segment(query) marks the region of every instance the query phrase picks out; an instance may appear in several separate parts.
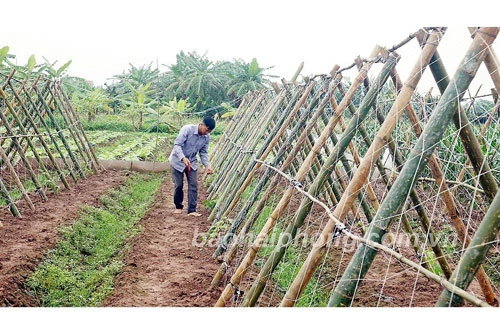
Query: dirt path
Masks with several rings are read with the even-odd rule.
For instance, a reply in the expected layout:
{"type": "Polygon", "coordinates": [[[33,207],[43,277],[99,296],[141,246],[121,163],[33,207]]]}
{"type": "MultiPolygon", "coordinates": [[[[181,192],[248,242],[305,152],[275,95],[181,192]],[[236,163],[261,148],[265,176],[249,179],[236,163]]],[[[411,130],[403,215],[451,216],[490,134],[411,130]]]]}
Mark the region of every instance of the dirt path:
{"type": "Polygon", "coordinates": [[[105,300],[105,306],[157,306],[182,307],[213,306],[220,294],[221,290],[208,290],[213,275],[219,266],[211,256],[213,249],[197,246],[195,233],[202,233],[209,229],[210,223],[206,221],[209,213],[202,204],[207,195],[199,180],[198,212],[202,213],[202,217],[190,217],[185,213],[177,215],[173,214],[172,183],[169,173],[167,174],[156,199],[150,210],[141,220],[142,230],[130,243],[130,249],[124,260],[126,266],[114,281],[115,288],[112,294],[105,300]]]}
{"type": "MultiPolygon", "coordinates": [[[[219,265],[211,256],[214,248],[198,246],[197,236],[207,231],[210,224],[207,220],[209,213],[202,203],[207,195],[206,190],[199,181],[200,191],[198,207],[201,217],[190,217],[185,214],[178,215],[172,214],[172,181],[167,173],[152,207],[141,220],[142,231],[129,241],[128,250],[124,258],[125,268],[115,277],[113,293],[106,299],[104,306],[160,307],[212,307],[217,300],[227,279],[215,290],[209,290],[210,282],[219,265]]],[[[13,218],[7,210],[0,211],[0,220],[4,226],[0,230],[0,306],[39,306],[37,300],[26,293],[23,288],[25,280],[43,259],[47,251],[55,246],[59,238],[57,231],[59,227],[69,224],[77,217],[78,209],[81,205],[99,205],[99,197],[110,189],[122,185],[130,173],[106,171],[80,182],[70,190],[63,190],[57,195],[50,195],[47,202],[43,203],[37,198],[33,198],[38,211],[32,212],[20,202],[23,218],[13,218]]],[[[356,305],[361,306],[433,306],[441,290],[440,286],[420,276],[415,290],[415,273],[392,261],[390,270],[382,257],[378,256],[373,268],[369,272],[356,297],[356,305]],[[389,274],[390,278],[382,289],[380,277],[389,274]]],[[[272,287],[265,290],[259,306],[276,306],[281,299],[272,287]]],[[[257,271],[247,277],[243,290],[247,290],[256,275],[257,271]]],[[[481,293],[475,281],[469,290],[481,298],[481,293]]]]}
{"type": "Polygon", "coordinates": [[[4,224],[0,231],[0,306],[38,306],[37,300],[26,293],[23,288],[24,281],[34,270],[43,259],[46,251],[54,247],[59,239],[57,229],[72,222],[77,217],[78,209],[83,205],[99,205],[98,198],[112,188],[117,187],[124,183],[129,172],[106,171],[91,176],[77,184],[71,184],[72,188],[68,190],[62,190],[57,194],[48,194],[48,202],[42,202],[39,197],[32,197],[36,208],[36,212],[32,212],[23,201],[18,204],[23,218],[15,218],[6,210],[0,211],[0,221],[4,224]]]}

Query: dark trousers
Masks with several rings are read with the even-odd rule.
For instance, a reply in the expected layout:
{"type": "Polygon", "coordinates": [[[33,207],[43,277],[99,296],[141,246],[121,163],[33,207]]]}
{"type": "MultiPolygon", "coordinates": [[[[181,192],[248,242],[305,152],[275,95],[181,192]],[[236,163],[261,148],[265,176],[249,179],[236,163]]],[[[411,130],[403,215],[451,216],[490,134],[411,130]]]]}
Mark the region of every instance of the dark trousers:
{"type": "Polygon", "coordinates": [[[180,172],[173,168],[171,168],[172,179],[175,187],[174,192],[174,202],[176,209],[183,209],[183,203],[182,205],[184,195],[183,188],[183,183],[184,175],[186,175],[187,182],[188,186],[188,213],[194,212],[196,211],[197,201],[198,188],[197,179],[197,170],[192,170],[192,168],[188,174],[187,167],[184,172],[180,172]]]}

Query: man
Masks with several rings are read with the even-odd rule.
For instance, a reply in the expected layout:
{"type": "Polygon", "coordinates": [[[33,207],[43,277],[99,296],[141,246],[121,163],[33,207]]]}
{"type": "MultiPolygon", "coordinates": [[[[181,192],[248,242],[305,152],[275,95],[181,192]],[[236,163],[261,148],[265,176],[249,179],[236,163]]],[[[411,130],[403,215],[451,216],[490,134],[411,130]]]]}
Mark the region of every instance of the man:
{"type": "Polygon", "coordinates": [[[193,124],[183,126],[180,131],[176,139],[171,153],[169,159],[171,166],[172,178],[175,186],[174,193],[175,214],[182,214],[183,206],[183,179],[185,173],[188,184],[188,206],[187,213],[191,216],[202,216],[196,211],[198,191],[197,178],[198,163],[197,154],[199,154],[201,159],[201,163],[205,166],[207,174],[212,174],[213,170],[210,165],[208,157],[208,150],[210,138],[210,133],[215,127],[215,120],[210,117],[205,117],[201,123],[197,125],[193,124]]]}

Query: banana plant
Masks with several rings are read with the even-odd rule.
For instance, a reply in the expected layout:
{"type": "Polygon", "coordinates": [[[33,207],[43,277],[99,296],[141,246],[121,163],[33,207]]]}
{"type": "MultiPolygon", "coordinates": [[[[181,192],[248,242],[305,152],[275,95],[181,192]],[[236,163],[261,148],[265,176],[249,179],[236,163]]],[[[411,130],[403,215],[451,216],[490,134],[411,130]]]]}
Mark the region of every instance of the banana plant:
{"type": "Polygon", "coordinates": [[[55,66],[57,62],[58,61],[51,63],[44,57],[42,58],[46,61],[45,62],[43,69],[48,76],[52,79],[61,77],[64,73],[67,68],[71,65],[72,61],[72,60],[67,61],[67,62],[60,67],[56,69],[55,66]]]}
{"type": "Polygon", "coordinates": [[[159,112],[154,111],[148,115],[154,116],[155,122],[155,126],[165,125],[174,131],[178,131],[182,125],[182,115],[192,113],[193,109],[190,103],[185,99],[181,99],[177,100],[176,96],[174,99],[169,101],[166,105],[161,106],[158,111],[159,112]],[[178,126],[171,123],[169,119],[177,117],[178,126]]]}
{"type": "Polygon", "coordinates": [[[111,100],[106,93],[102,88],[96,88],[89,93],[87,92],[82,93],[80,92],[74,92],[71,99],[73,105],[79,113],[85,113],[89,122],[93,121],[99,111],[104,112],[109,114],[113,112],[113,110],[110,106],[111,100]]]}
{"type": "Polygon", "coordinates": [[[7,46],[3,46],[5,47],[0,48],[0,68],[4,67],[3,66],[3,61],[7,59],[8,54],[9,50],[9,47],[7,46]]]}
{"type": "MultiPolygon", "coordinates": [[[[10,50],[8,46],[3,46],[5,47],[0,48],[0,67],[2,69],[4,61],[10,68],[16,69],[16,77],[28,78],[31,76],[36,66],[36,59],[34,55],[31,55],[28,59],[28,63],[23,66],[17,65],[8,59],[16,56],[9,54],[9,50],[10,50]]],[[[42,70],[41,66],[38,66],[37,71],[38,72],[42,70]]]]}
{"type": "Polygon", "coordinates": [[[146,84],[140,84],[137,88],[128,82],[124,81],[125,85],[129,88],[129,92],[121,96],[123,98],[119,99],[128,107],[124,111],[131,120],[134,130],[141,130],[143,126],[143,120],[145,112],[151,113],[155,111],[150,107],[156,102],[151,98],[154,91],[155,93],[154,89],[151,89],[151,82],[146,84]]]}
{"type": "Polygon", "coordinates": [[[224,108],[224,112],[221,116],[222,119],[230,118],[234,116],[236,113],[237,109],[231,106],[229,103],[224,102],[220,105],[224,108]]]}

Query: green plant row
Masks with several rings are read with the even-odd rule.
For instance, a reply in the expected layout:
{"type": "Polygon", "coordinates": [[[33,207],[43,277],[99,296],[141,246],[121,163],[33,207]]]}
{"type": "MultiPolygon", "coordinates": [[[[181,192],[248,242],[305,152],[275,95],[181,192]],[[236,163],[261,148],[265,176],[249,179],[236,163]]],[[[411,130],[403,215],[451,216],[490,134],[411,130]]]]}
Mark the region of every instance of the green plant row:
{"type": "Polygon", "coordinates": [[[96,146],[96,152],[99,159],[111,160],[112,159],[135,160],[148,160],[164,145],[163,143],[167,140],[169,136],[165,134],[130,132],[121,132],[119,139],[108,145],[96,146]]]}
{"type": "Polygon", "coordinates": [[[66,307],[99,306],[113,290],[113,278],[123,268],[122,257],[126,250],[125,241],[140,231],[140,227],[137,223],[150,207],[162,182],[163,174],[133,174],[121,188],[111,190],[100,198],[101,207],[85,206],[81,208],[79,217],[72,225],[61,228],[60,233],[62,237],[55,248],[49,251],[45,259],[37,268],[27,281],[27,288],[40,302],[41,306],[58,307],[66,307]]]}

